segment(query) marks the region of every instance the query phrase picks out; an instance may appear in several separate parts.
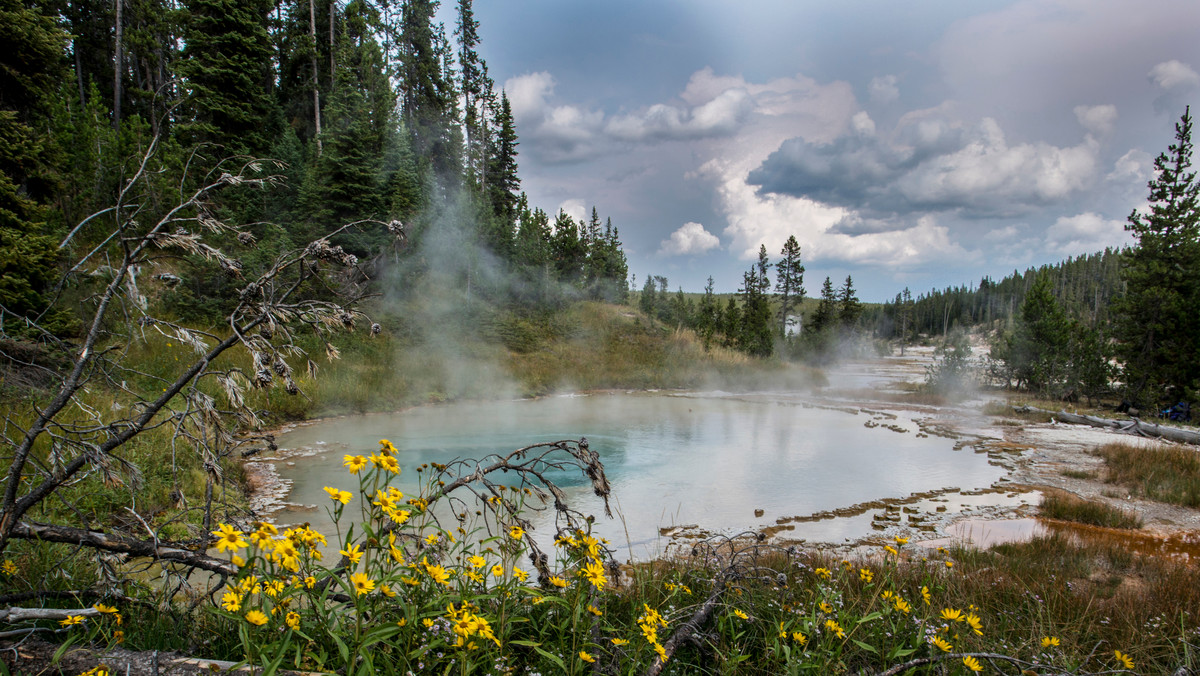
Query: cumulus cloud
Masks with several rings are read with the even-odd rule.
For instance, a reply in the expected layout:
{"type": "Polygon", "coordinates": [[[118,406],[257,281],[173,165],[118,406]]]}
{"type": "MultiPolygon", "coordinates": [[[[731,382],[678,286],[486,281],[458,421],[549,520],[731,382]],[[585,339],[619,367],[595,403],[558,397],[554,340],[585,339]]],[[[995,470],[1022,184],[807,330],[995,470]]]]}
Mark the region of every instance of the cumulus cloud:
{"type": "Polygon", "coordinates": [[[688,222],[672,233],[669,238],[661,243],[659,250],[659,255],[688,255],[701,254],[720,246],[720,239],[706,230],[702,224],[694,222],[688,222]]]}
{"type": "Polygon", "coordinates": [[[1055,223],[1048,228],[1045,234],[1045,248],[1064,257],[1097,252],[1107,247],[1119,247],[1132,243],[1132,238],[1124,229],[1125,221],[1107,219],[1093,212],[1086,212],[1073,216],[1059,217],[1055,223]]]}
{"type": "MultiPolygon", "coordinates": [[[[800,137],[787,140],[747,177],[761,192],[808,198],[831,205],[858,210],[869,216],[954,212],[968,218],[1012,216],[1063,200],[1092,185],[1099,161],[1099,143],[1089,134],[1079,146],[1058,147],[1043,143],[1009,144],[998,122],[988,117],[967,130],[939,115],[911,115],[902,120],[890,141],[864,132],[867,125],[855,125],[856,133],[842,136],[827,144],[812,143],[800,137]]],[[[1097,128],[1110,122],[1115,113],[1102,106],[1084,110],[1081,118],[1097,128]]]]}
{"type": "Polygon", "coordinates": [[[1118,115],[1115,105],[1109,104],[1105,105],[1087,106],[1082,105],[1074,107],[1074,112],[1079,123],[1088,131],[1102,137],[1110,136],[1114,128],[1118,115]]]}
{"type": "Polygon", "coordinates": [[[719,76],[707,67],[693,74],[677,102],[656,103],[635,111],[611,114],[581,106],[555,103],[555,80],[549,72],[530,73],[508,80],[505,85],[521,135],[524,148],[542,162],[561,163],[581,161],[632,146],[677,141],[732,138],[741,135],[754,119],[776,118],[811,136],[814,131],[820,136],[842,128],[857,106],[848,83],[822,84],[800,75],[754,84],[739,76],[719,76]]]}
{"type": "Polygon", "coordinates": [[[892,102],[899,98],[899,90],[897,86],[897,77],[894,75],[884,75],[872,79],[868,86],[868,92],[871,100],[876,103],[882,104],[892,102]]]}
{"type": "Polygon", "coordinates": [[[716,182],[719,207],[729,224],[722,233],[730,240],[729,250],[743,260],[755,260],[760,245],[765,245],[768,251],[778,251],[789,236],[795,236],[802,246],[804,260],[870,265],[896,270],[911,269],[926,263],[949,260],[961,262],[973,260],[978,256],[952,241],[949,228],[940,224],[931,216],[920,218],[912,224],[884,224],[859,217],[849,209],[829,206],[808,198],[758,191],[734,165],[712,160],[701,171],[716,182]]]}
{"type": "Polygon", "coordinates": [[[587,210],[583,199],[575,198],[563,201],[559,206],[559,211],[564,212],[574,220],[578,222],[586,221],[587,215],[587,210]]]}
{"type": "Polygon", "coordinates": [[[1175,114],[1187,104],[1191,95],[1200,87],[1200,74],[1189,65],[1177,60],[1170,60],[1155,65],[1148,73],[1148,79],[1162,90],[1154,102],[1155,110],[1160,113],[1168,113],[1175,114]]]}
{"type": "Polygon", "coordinates": [[[1163,89],[1170,90],[1185,88],[1192,88],[1200,86],[1200,75],[1190,66],[1177,60],[1172,60],[1156,64],[1147,75],[1152,82],[1163,89]]]}

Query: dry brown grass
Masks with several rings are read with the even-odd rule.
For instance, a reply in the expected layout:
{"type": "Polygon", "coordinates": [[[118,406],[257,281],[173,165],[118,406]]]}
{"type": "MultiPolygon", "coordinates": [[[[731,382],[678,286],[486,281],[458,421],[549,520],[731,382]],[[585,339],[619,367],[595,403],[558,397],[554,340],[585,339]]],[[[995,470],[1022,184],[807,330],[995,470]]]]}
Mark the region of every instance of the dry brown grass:
{"type": "Polygon", "coordinates": [[[1121,485],[1138,495],[1153,500],[1186,507],[1200,507],[1200,451],[1189,447],[1169,447],[1149,448],[1120,443],[1110,443],[1097,448],[1095,453],[1105,459],[1108,482],[1121,485]]]}

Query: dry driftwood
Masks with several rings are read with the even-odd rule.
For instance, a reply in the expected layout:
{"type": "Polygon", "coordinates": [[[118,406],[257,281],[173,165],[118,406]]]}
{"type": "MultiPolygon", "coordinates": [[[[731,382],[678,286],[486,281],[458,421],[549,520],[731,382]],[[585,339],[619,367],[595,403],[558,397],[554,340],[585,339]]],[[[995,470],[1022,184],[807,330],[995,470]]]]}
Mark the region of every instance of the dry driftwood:
{"type": "Polygon", "coordinates": [[[1160,438],[1180,443],[1200,445],[1200,432],[1146,422],[1134,417],[1127,420],[1118,420],[1073,413],[1062,410],[1058,412],[1027,406],[1013,408],[1018,412],[1036,412],[1049,414],[1059,421],[1072,424],[1080,424],[1110,430],[1115,432],[1153,438],[1160,438]]]}

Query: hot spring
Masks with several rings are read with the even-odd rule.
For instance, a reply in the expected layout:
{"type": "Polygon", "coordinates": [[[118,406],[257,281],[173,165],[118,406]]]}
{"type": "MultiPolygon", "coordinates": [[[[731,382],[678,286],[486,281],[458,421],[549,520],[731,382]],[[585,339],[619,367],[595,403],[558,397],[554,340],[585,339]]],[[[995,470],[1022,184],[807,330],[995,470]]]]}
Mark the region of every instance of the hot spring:
{"type": "MultiPolygon", "coordinates": [[[[325,485],[353,491],[356,481],[343,466],[343,454],[371,454],[385,437],[395,444],[403,471],[396,486],[413,496],[419,484],[417,465],[506,453],[534,443],[586,437],[603,462],[612,488],[613,521],[604,517],[602,501],[593,495],[587,477],[558,472],[550,477],[565,490],[572,508],[597,517],[595,529],[623,555],[644,559],[662,552],[670,529],[681,526],[731,533],[792,523],[786,536],[811,542],[848,543],[878,531],[868,511],[836,518],[804,518],[884,500],[913,500],[915,495],[946,503],[952,494],[958,507],[973,501],[994,504],[1005,497],[993,493],[976,499],[1002,479],[1007,470],[952,439],[921,433],[921,413],[830,407],[785,394],[736,395],[710,392],[595,394],[500,402],[468,402],[415,408],[401,412],[330,419],[284,432],[276,439],[287,461],[276,463],[280,478],[291,484],[287,507],[271,515],[281,524],[306,523],[330,533],[325,485]]],[[[549,517],[534,520],[533,536],[547,542],[555,536],[549,517]]],[[[346,514],[359,512],[354,502],[346,514]]]]}

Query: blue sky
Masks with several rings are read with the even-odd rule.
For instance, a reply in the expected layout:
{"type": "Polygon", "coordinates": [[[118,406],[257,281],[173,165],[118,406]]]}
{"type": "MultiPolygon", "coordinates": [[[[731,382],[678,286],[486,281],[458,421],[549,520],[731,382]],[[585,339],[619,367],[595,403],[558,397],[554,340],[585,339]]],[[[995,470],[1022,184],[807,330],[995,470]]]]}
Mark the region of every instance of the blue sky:
{"type": "MultiPolygon", "coordinates": [[[[810,296],[828,274],[838,283],[851,273],[862,299],[887,300],[906,285],[915,292],[965,283],[1130,242],[1122,226],[1130,211],[1144,204],[1154,156],[1166,149],[1184,105],[1200,103],[1200,4],[1194,0],[1028,0],[1020,2],[844,2],[475,0],[483,53],[493,79],[508,92],[517,121],[521,183],[534,205],[582,216],[594,205],[617,226],[639,285],[648,273],[668,276],[672,288],[700,291],[711,274],[719,291],[735,291],[762,243],[774,258],[789,234],[801,242],[810,296]]],[[[442,8],[448,29],[453,25],[453,2],[442,8]]]]}

